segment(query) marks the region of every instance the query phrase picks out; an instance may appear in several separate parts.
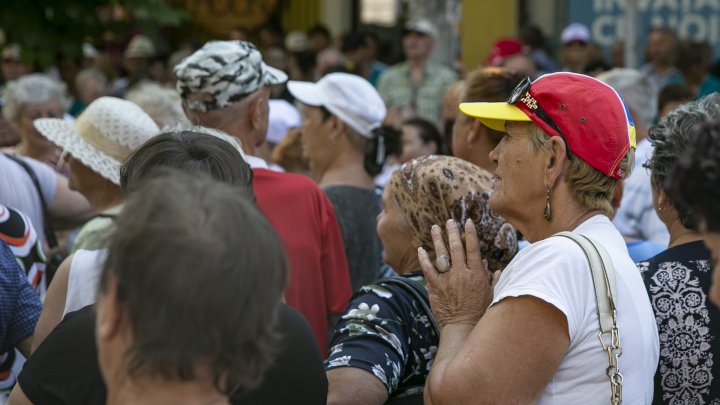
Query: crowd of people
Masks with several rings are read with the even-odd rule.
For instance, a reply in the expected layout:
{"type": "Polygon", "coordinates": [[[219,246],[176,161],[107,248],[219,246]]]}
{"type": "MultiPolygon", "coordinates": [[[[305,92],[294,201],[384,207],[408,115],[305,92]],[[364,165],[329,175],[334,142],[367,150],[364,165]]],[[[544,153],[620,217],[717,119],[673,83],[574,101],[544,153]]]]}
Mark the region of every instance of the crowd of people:
{"type": "Polygon", "coordinates": [[[0,124],[0,385],[9,404],[229,403],[238,404],[357,404],[584,403],[669,404],[720,403],[720,266],[720,93],[707,44],[677,38],[666,26],[649,29],[645,65],[637,70],[624,67],[618,42],[608,64],[583,24],[571,24],[560,34],[560,58],[554,59],[538,27],[523,28],[518,38],[498,38],[482,65],[465,73],[432,61],[439,32],[427,19],[408,20],[402,33],[403,62],[382,64],[381,41],[370,31],[355,31],[334,39],[323,25],[286,34],[272,25],[261,29],[257,47],[242,28],[196,48],[187,43],[165,59],[156,54],[152,39],[135,34],[119,59],[84,43],[83,58],[42,71],[28,61],[17,43],[2,49],[2,117],[0,124]]]}

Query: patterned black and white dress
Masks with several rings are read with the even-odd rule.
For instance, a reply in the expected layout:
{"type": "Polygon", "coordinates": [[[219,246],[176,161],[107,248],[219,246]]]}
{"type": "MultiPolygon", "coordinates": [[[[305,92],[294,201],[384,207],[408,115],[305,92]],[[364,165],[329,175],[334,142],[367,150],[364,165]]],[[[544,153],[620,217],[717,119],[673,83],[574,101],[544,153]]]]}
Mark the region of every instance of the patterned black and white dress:
{"type": "MultiPolygon", "coordinates": [[[[408,387],[423,386],[428,375],[438,346],[439,339],[421,305],[404,289],[396,285],[383,283],[364,286],[354,296],[335,328],[329,355],[325,363],[326,370],[342,367],[352,367],[365,370],[377,377],[385,386],[389,395],[408,387]]],[[[405,276],[425,286],[424,279],[419,272],[405,276]]]]}
{"type": "Polygon", "coordinates": [[[712,280],[711,253],[701,240],[673,247],[638,265],[647,289],[655,315],[660,339],[660,356],[658,368],[655,375],[654,404],[705,404],[720,405],[720,310],[708,300],[708,293],[712,280]]]}

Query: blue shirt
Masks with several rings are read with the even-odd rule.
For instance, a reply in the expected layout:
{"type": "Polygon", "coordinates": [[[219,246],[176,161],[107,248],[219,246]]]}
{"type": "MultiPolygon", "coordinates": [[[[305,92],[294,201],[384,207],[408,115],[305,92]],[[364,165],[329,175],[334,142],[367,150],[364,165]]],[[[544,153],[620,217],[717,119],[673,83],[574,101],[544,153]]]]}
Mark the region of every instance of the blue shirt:
{"type": "Polygon", "coordinates": [[[651,241],[646,241],[639,240],[633,241],[626,242],[627,247],[629,253],[632,260],[637,263],[648,259],[666,250],[667,246],[651,241]]]}
{"type": "Polygon", "coordinates": [[[15,346],[24,339],[32,335],[41,311],[41,305],[38,295],[28,282],[25,274],[9,247],[4,241],[0,241],[0,353],[4,353],[15,346]]]}

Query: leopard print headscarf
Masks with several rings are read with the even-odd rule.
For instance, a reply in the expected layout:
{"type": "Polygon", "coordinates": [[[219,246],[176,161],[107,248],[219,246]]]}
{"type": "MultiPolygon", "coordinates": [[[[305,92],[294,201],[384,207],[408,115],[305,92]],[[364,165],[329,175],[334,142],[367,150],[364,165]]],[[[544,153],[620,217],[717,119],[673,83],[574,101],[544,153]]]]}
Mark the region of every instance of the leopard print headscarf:
{"type": "Polygon", "coordinates": [[[395,198],[406,221],[413,230],[413,234],[433,257],[434,251],[430,229],[433,224],[438,224],[444,231],[447,220],[454,219],[459,225],[461,232],[464,232],[464,223],[469,218],[474,221],[479,237],[482,256],[487,260],[489,269],[493,271],[503,269],[518,252],[517,232],[505,219],[492,212],[488,204],[492,181],[490,172],[456,157],[430,155],[406,163],[392,175],[389,184],[391,197],[395,198]]]}

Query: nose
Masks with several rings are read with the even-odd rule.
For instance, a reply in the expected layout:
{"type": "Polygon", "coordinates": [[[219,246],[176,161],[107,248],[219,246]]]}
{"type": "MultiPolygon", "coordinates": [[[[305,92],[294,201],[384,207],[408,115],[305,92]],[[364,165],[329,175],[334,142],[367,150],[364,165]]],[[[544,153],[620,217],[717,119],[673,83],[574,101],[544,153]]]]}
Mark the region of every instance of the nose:
{"type": "Polygon", "coordinates": [[[495,163],[497,164],[498,162],[498,157],[499,153],[498,150],[500,145],[498,144],[494,149],[490,151],[489,155],[489,159],[495,163]]]}

